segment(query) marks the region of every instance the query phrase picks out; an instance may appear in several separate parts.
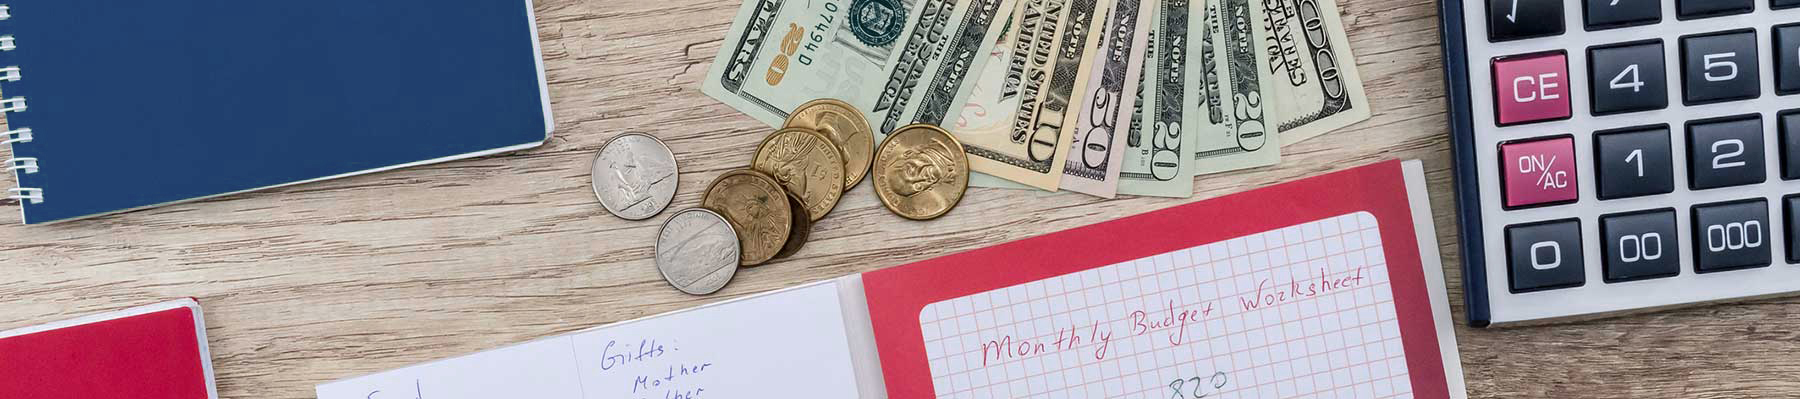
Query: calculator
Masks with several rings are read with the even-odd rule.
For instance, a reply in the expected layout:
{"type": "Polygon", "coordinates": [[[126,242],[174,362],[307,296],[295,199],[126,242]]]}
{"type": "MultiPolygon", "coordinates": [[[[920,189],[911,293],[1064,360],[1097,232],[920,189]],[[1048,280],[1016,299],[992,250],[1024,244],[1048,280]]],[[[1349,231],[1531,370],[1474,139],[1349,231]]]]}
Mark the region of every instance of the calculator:
{"type": "Polygon", "coordinates": [[[1468,319],[1472,326],[1545,323],[1711,302],[1800,293],[1800,287],[1800,179],[1800,0],[1440,0],[1468,319]]]}

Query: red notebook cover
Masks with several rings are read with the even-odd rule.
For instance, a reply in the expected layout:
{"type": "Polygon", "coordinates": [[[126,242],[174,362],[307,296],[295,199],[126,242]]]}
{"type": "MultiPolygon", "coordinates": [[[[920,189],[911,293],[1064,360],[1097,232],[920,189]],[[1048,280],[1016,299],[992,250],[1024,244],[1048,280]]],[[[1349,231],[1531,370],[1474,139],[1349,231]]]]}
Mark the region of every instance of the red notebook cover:
{"type": "Polygon", "coordinates": [[[1441,272],[1434,247],[1430,225],[1419,164],[1390,161],[1215,199],[865,274],[863,282],[887,391],[892,398],[967,397],[1231,397],[1382,397],[1396,395],[1435,398],[1463,396],[1441,272]],[[1345,345],[1342,337],[1378,337],[1367,344],[1345,345]],[[1170,353],[1192,354],[1195,360],[1177,360],[1170,353]],[[1335,245],[1340,255],[1318,256],[1335,245]]]}
{"type": "Polygon", "coordinates": [[[43,325],[0,332],[0,398],[42,399],[216,399],[200,308],[195,300],[185,299],[43,325]]]}

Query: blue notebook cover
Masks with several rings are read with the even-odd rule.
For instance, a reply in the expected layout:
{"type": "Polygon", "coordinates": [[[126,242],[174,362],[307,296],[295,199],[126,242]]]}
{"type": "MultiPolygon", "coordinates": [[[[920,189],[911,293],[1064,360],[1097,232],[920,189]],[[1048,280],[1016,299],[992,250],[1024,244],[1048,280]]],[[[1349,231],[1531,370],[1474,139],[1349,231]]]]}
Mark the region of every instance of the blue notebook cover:
{"type": "Polygon", "coordinates": [[[0,31],[0,60],[0,107],[5,110],[12,149],[10,164],[20,185],[10,193],[20,198],[26,223],[54,222],[206,197],[532,147],[544,142],[552,125],[530,0],[324,0],[302,1],[184,0],[9,0],[0,31]]]}

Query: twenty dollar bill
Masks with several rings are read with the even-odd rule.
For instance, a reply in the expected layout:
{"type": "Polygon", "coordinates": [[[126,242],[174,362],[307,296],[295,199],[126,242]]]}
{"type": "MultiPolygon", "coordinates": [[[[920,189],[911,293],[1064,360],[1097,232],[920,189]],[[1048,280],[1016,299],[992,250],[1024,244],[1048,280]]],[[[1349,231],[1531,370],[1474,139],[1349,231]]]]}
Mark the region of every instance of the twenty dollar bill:
{"type": "Polygon", "coordinates": [[[1182,148],[1190,139],[1184,138],[1188,100],[1185,78],[1188,74],[1188,44],[1191,34],[1198,34],[1202,5],[1189,0],[1163,0],[1153,12],[1154,29],[1146,55],[1139,103],[1144,105],[1128,131],[1119,191],[1123,194],[1185,198],[1192,195],[1194,175],[1186,158],[1189,153],[1182,148]]]}
{"type": "Polygon", "coordinates": [[[1269,124],[1269,106],[1280,99],[1272,96],[1269,72],[1259,50],[1263,49],[1264,39],[1255,34],[1260,23],[1259,8],[1250,0],[1213,0],[1207,7],[1206,31],[1201,41],[1192,46],[1205,59],[1192,77],[1205,94],[1199,133],[1193,136],[1195,153],[1193,163],[1196,173],[1206,174],[1272,165],[1280,161],[1280,138],[1269,124]]]}
{"type": "Polygon", "coordinates": [[[1368,119],[1371,111],[1355,60],[1350,48],[1335,0],[1256,0],[1251,5],[1259,9],[1259,35],[1265,42],[1263,53],[1274,78],[1265,84],[1270,87],[1275,98],[1272,107],[1281,142],[1291,144],[1368,119]]]}
{"type": "Polygon", "coordinates": [[[813,99],[834,98],[851,104],[864,114],[879,137],[911,121],[907,118],[956,112],[963,101],[945,96],[965,95],[969,71],[978,70],[1001,25],[999,19],[1014,0],[745,0],[704,82],[703,93],[772,126],[778,126],[798,106],[813,99]]]}

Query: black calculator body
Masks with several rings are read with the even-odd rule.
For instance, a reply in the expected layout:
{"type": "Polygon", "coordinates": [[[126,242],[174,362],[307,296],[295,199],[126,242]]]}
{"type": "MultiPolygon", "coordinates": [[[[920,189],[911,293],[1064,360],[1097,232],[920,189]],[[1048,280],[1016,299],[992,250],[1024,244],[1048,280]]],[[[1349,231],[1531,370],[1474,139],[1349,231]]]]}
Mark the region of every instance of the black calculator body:
{"type": "Polygon", "coordinates": [[[1539,323],[1709,302],[1790,294],[1800,287],[1800,213],[1800,117],[1800,0],[1440,0],[1467,309],[1471,325],[1539,323]]]}

